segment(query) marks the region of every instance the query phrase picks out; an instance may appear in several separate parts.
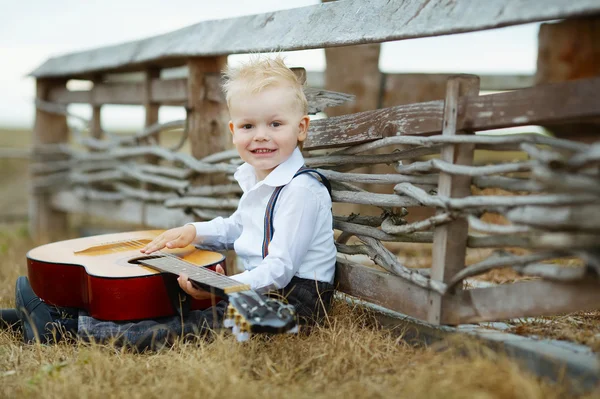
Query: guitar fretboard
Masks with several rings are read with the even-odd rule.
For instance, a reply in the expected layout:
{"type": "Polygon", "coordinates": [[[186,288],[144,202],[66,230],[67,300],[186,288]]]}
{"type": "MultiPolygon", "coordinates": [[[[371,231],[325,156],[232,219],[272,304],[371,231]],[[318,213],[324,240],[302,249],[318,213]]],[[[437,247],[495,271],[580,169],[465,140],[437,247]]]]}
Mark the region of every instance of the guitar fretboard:
{"type": "Polygon", "coordinates": [[[187,275],[189,279],[201,285],[205,290],[207,285],[207,287],[216,289],[220,294],[235,291],[239,288],[247,289],[246,286],[235,280],[204,267],[200,267],[173,256],[165,256],[163,257],[151,258],[140,261],[143,264],[160,271],[176,274],[183,274],[187,275]]]}

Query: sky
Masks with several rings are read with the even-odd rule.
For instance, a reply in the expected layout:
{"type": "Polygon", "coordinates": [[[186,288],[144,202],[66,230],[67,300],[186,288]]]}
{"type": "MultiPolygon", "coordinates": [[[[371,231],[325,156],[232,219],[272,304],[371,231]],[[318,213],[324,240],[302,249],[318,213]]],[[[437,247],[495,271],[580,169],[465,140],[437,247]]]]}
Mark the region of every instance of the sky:
{"type": "MultiPolygon", "coordinates": [[[[168,32],[206,20],[220,19],[319,4],[319,0],[168,0],[107,0],[92,2],[77,0],[30,0],[26,1],[0,0],[0,123],[0,127],[29,127],[33,126],[35,82],[28,74],[52,56],[140,39],[168,32]]],[[[383,43],[380,58],[380,69],[385,72],[412,72],[435,73],[440,72],[526,74],[534,74],[537,54],[537,35],[540,24],[528,24],[519,26],[464,34],[383,43]]],[[[107,106],[103,108],[102,123],[108,129],[141,128],[143,121],[143,108],[130,106],[107,106]]],[[[296,66],[301,65],[310,71],[323,71],[325,67],[324,50],[319,49],[286,53],[286,61],[296,66]]],[[[162,106],[159,117],[161,122],[183,118],[183,109],[162,106]]],[[[88,118],[91,112],[87,106],[71,106],[69,110],[88,118]]],[[[229,63],[239,62],[244,55],[230,56],[229,63]]]]}

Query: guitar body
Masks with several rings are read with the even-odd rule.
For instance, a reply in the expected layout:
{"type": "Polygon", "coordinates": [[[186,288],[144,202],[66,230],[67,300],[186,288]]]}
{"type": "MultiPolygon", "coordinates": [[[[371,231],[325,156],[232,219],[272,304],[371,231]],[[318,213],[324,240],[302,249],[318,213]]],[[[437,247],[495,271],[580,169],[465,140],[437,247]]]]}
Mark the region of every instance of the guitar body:
{"type": "MultiPolygon", "coordinates": [[[[28,276],[32,287],[36,294],[46,302],[58,306],[84,309],[93,317],[101,320],[122,321],[164,317],[176,314],[170,300],[165,281],[177,285],[175,274],[159,272],[135,262],[153,257],[141,253],[140,249],[162,232],[162,230],[143,231],[100,235],[57,242],[34,248],[27,253],[28,276]]],[[[213,269],[220,263],[225,269],[225,256],[216,252],[199,250],[191,246],[179,249],[160,251],[162,255],[168,254],[186,261],[192,269],[196,267],[207,267],[213,269]]],[[[190,309],[204,309],[210,307],[214,301],[209,299],[200,301],[193,299],[190,309]]]]}

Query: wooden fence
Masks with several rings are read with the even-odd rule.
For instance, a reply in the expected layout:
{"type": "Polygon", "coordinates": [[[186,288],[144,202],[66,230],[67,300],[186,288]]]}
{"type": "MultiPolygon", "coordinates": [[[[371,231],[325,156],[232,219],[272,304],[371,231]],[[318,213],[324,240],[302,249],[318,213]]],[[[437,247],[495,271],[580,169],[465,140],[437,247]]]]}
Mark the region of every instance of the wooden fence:
{"type": "MultiPolygon", "coordinates": [[[[456,324],[599,308],[600,238],[600,141],[592,145],[535,134],[509,135],[475,135],[477,131],[506,127],[549,124],[600,117],[600,77],[546,85],[481,96],[478,76],[459,75],[448,78],[445,100],[397,106],[313,121],[304,147],[307,165],[318,169],[332,180],[334,203],[366,204],[379,209],[378,216],[335,214],[334,228],[339,230],[337,280],[339,290],[435,324],[456,324]],[[408,269],[388,247],[387,242],[432,243],[433,264],[430,270],[408,269]],[[508,266],[531,280],[485,288],[470,288],[463,283],[467,278],[508,266]],[[528,160],[487,165],[472,165],[476,150],[526,152],[528,160]],[[521,255],[495,256],[465,268],[466,248],[507,248],[522,248],[521,255]],[[414,222],[406,222],[406,207],[436,208],[436,215],[414,222]],[[393,165],[396,173],[382,174],[352,173],[359,167],[377,164],[393,165]],[[502,215],[507,224],[489,224],[480,218],[485,212],[502,215]],[[357,185],[362,183],[388,186],[388,193],[373,193],[357,185]],[[366,255],[376,263],[373,267],[363,266],[347,255],[366,255]],[[472,195],[479,189],[500,188],[504,195],[472,195]],[[570,268],[556,263],[556,259],[577,259],[570,268]]],[[[83,212],[167,229],[191,220],[227,216],[236,208],[241,189],[231,179],[240,160],[230,148],[226,106],[217,83],[227,54],[279,49],[316,48],[455,33],[551,19],[576,17],[600,13],[598,1],[492,1],[480,4],[469,1],[370,1],[368,9],[362,10],[363,1],[347,1],[215,22],[206,22],[154,38],[50,59],[33,73],[37,80],[31,231],[39,238],[49,240],[53,233],[65,228],[67,212],[83,212]],[[106,134],[100,124],[101,107],[106,104],[140,104],[146,108],[146,128],[128,137],[106,134]],[[90,103],[94,114],[86,131],[78,131],[70,145],[66,103],[90,103]],[[159,105],[179,105],[187,108],[187,120],[157,124],[159,105]],[[109,73],[145,72],[143,83],[107,83],[109,73]],[[90,79],[95,86],[87,92],[71,92],[64,86],[68,79],[90,79]],[[181,141],[169,149],[161,145],[161,132],[180,127],[181,141]],[[161,68],[187,65],[188,77],[173,79],[161,78],[161,68]],[[188,142],[192,154],[180,150],[188,142]]],[[[307,87],[312,112],[351,100],[351,96],[307,87]]]]}

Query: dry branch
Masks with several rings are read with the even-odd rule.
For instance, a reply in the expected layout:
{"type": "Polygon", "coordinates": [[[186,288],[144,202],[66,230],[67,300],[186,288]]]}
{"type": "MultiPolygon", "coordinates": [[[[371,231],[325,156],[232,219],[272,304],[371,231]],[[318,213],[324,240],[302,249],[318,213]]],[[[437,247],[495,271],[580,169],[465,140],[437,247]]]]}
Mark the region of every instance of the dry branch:
{"type": "Polygon", "coordinates": [[[577,192],[584,193],[592,193],[600,196],[600,174],[589,175],[569,173],[561,171],[553,171],[543,167],[534,167],[532,171],[532,179],[533,179],[541,184],[551,191],[577,192]]]}
{"type": "Polygon", "coordinates": [[[359,165],[384,164],[391,164],[403,159],[412,159],[427,155],[439,153],[439,147],[417,147],[389,154],[367,155],[330,155],[313,157],[306,159],[306,165],[313,168],[319,168],[327,166],[354,165],[355,168],[359,165]]]}
{"type": "Polygon", "coordinates": [[[442,282],[431,280],[417,272],[405,267],[399,263],[395,255],[390,252],[377,240],[369,237],[361,236],[357,237],[367,245],[354,245],[350,246],[342,244],[336,244],[339,252],[352,255],[357,254],[363,254],[369,256],[375,263],[383,268],[387,271],[413,283],[418,286],[429,289],[443,295],[446,291],[446,285],[442,282]]]}
{"type": "Polygon", "coordinates": [[[572,151],[583,151],[587,149],[587,145],[580,143],[563,139],[554,138],[537,134],[520,134],[500,136],[478,135],[470,135],[449,137],[441,135],[436,135],[427,137],[402,135],[399,134],[392,137],[386,137],[378,140],[349,147],[336,151],[331,155],[345,155],[356,154],[388,146],[397,145],[432,146],[442,144],[476,144],[476,148],[479,148],[492,149],[496,146],[507,145],[514,145],[514,147],[502,147],[509,148],[518,149],[522,143],[541,144],[572,151]]]}
{"type": "Polygon", "coordinates": [[[415,162],[409,165],[400,165],[396,166],[397,172],[403,174],[410,174],[436,172],[442,172],[453,175],[476,176],[505,173],[524,172],[530,171],[535,162],[525,162],[483,166],[472,166],[454,165],[438,159],[432,159],[432,160],[420,162],[415,162]]]}
{"type": "Polygon", "coordinates": [[[506,213],[506,217],[511,221],[536,228],[552,231],[574,231],[593,232],[600,233],[600,205],[595,204],[567,207],[545,207],[529,206],[519,207],[511,210],[506,213]]]}
{"type": "Polygon", "coordinates": [[[371,174],[349,173],[343,173],[331,170],[323,169],[319,169],[319,171],[332,181],[341,182],[363,183],[380,184],[396,184],[405,182],[409,183],[426,185],[437,184],[438,176],[437,174],[429,175],[410,175],[384,174],[371,174]]]}
{"type": "Polygon", "coordinates": [[[394,224],[391,218],[386,218],[381,225],[382,230],[389,234],[410,234],[419,231],[429,230],[438,225],[448,223],[456,218],[450,213],[441,213],[431,217],[420,221],[409,224],[399,225],[394,224]]]}
{"type": "Polygon", "coordinates": [[[419,202],[410,198],[403,197],[393,194],[378,194],[366,192],[333,191],[332,196],[332,200],[335,202],[344,203],[363,204],[384,207],[397,207],[420,206],[419,202]]]}
{"type": "Polygon", "coordinates": [[[433,240],[433,234],[429,232],[418,232],[406,235],[402,234],[392,235],[373,227],[363,226],[358,224],[334,220],[333,227],[335,228],[354,235],[358,235],[370,237],[377,239],[381,241],[398,242],[427,243],[431,243],[433,240]]]}
{"type": "Polygon", "coordinates": [[[474,196],[462,198],[451,198],[440,196],[429,195],[424,191],[408,183],[400,183],[393,188],[400,195],[405,195],[418,201],[421,205],[435,207],[447,210],[482,209],[498,209],[511,208],[519,206],[532,205],[560,206],[565,205],[580,205],[596,203],[598,199],[595,195],[580,195],[564,194],[542,195],[518,196],[474,196]]]}
{"type": "Polygon", "coordinates": [[[523,266],[544,260],[548,260],[572,256],[571,252],[563,251],[550,251],[521,256],[512,256],[492,257],[464,269],[457,273],[448,283],[448,289],[452,288],[457,284],[467,278],[482,274],[494,269],[506,267],[519,266],[523,266]]]}
{"type": "Polygon", "coordinates": [[[476,231],[492,234],[517,234],[526,233],[531,230],[526,226],[502,225],[487,223],[483,222],[478,218],[472,215],[468,215],[467,218],[470,228],[476,231]]]}

